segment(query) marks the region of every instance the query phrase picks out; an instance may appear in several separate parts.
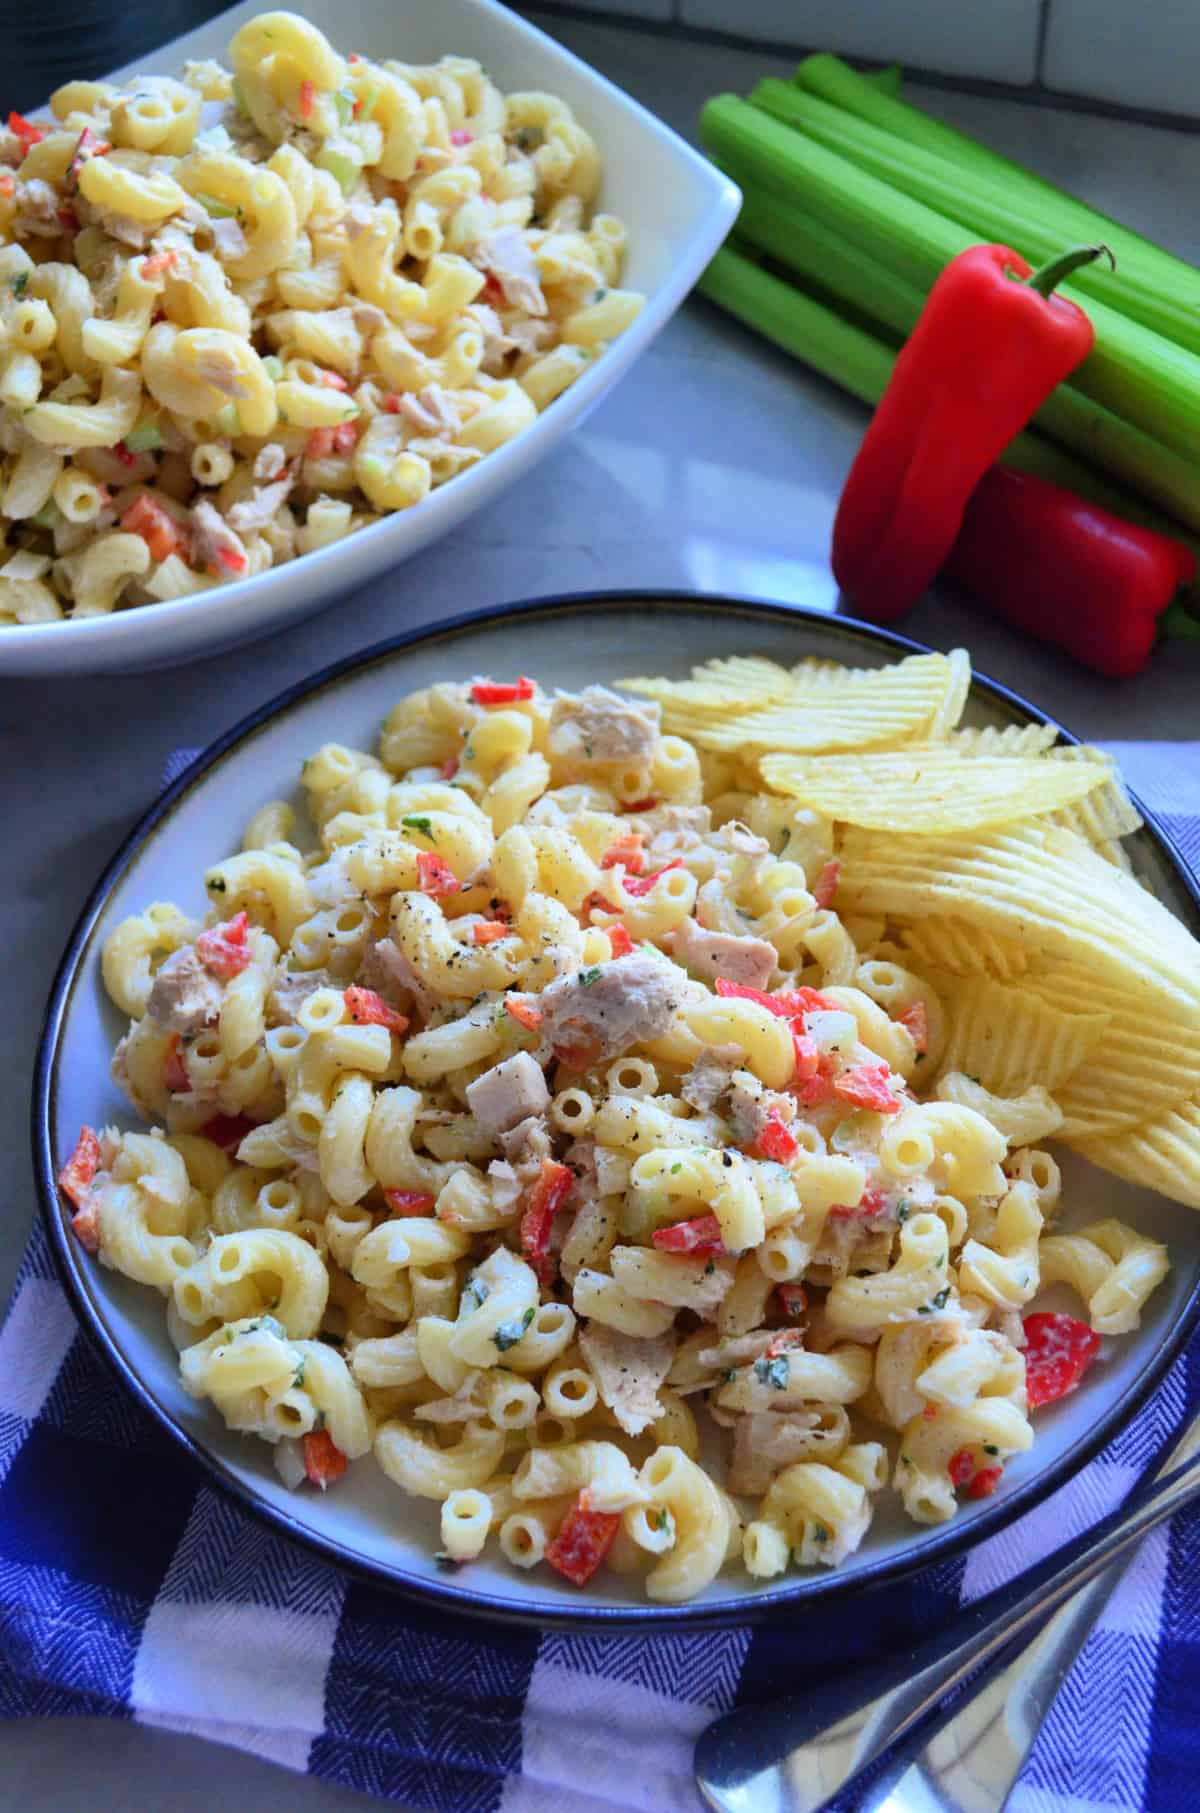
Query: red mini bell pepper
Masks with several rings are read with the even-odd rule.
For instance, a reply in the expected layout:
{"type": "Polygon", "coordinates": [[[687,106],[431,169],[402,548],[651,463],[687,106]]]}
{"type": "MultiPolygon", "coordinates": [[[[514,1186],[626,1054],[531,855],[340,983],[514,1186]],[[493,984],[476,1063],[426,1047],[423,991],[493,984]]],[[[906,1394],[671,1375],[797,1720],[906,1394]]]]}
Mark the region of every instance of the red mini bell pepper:
{"type": "Polygon", "coordinates": [[[983,475],[1057,385],[1086,358],[1094,342],[1094,329],[1081,308],[1052,292],[1058,282],[1108,249],[1097,245],[1068,251],[1035,272],[1016,251],[1001,245],[977,245],[962,252],[942,271],[903,350],[848,477],[835,520],[832,565],[838,583],[860,612],[876,623],[897,621],[934,578],[954,545],[968,499],[983,475]]]}
{"type": "Polygon", "coordinates": [[[1129,522],[1067,490],[1030,475],[996,465],[985,474],[967,506],[960,531],[945,571],[1002,621],[1064,651],[1099,674],[1116,678],[1137,674],[1145,665],[1158,638],[1159,620],[1181,586],[1192,579],[1197,564],[1192,550],[1182,543],[1129,522]]]}

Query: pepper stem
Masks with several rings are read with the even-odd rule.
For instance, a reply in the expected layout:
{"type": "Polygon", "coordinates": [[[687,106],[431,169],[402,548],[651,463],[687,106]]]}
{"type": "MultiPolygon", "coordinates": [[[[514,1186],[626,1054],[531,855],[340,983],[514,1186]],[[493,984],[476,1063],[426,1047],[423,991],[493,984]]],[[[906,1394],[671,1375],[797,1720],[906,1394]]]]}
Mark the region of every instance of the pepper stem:
{"type": "Polygon", "coordinates": [[[1044,264],[1027,280],[1027,287],[1048,298],[1058,285],[1077,269],[1093,262],[1102,256],[1108,256],[1112,270],[1116,270],[1116,260],[1110,248],[1104,243],[1070,248],[1044,264]]]}

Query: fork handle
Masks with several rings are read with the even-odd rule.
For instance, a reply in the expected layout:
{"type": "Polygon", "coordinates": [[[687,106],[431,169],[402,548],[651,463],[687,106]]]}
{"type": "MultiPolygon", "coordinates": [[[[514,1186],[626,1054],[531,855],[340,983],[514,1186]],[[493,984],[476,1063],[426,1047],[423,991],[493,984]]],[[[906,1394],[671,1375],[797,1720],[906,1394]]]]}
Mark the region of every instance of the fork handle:
{"type": "Polygon", "coordinates": [[[980,1601],[954,1627],[904,1655],[845,1680],[763,1706],[745,1706],[715,1722],[699,1737],[695,1754],[698,1783],[710,1805],[722,1813],[750,1813],[758,1807],[776,1813],[817,1813],[854,1776],[915,1727],[950,1690],[1049,1614],[1161,1521],[1200,1494],[1200,1454],[1165,1476],[1158,1478],[1068,1546],[980,1601]]]}

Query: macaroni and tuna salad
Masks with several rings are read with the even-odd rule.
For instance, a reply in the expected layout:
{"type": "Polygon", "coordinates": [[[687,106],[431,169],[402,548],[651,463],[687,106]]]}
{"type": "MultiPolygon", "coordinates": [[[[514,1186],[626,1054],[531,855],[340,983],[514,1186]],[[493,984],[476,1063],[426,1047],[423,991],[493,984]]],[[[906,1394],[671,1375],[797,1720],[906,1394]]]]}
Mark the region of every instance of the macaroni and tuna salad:
{"type": "Polygon", "coordinates": [[[563,101],[542,91],[502,94],[479,63],[454,55],[428,67],[338,53],[311,23],[277,11],[248,21],[230,44],[231,71],[210,62],[188,64],[181,76],[69,82],[51,97],[49,120],[10,114],[0,154],[0,625],[96,616],[123,606],[185,597],[318,549],[390,512],[406,509],[527,427],[638,314],[643,297],[619,286],[626,234],[620,219],[593,209],[601,179],[597,148],[563,101]]]}
{"type": "Polygon", "coordinates": [[[943,1524],[966,1501],[1004,1491],[1046,1405],[1074,1389],[1110,1339],[1129,1332],[1169,1265],[1165,1248],[1112,1218],[1062,1232],[1055,1141],[1200,1206],[1200,1125],[1195,1108],[1200,953],[1187,931],[1128,874],[1119,839],[1139,822],[1108,759],[1040,727],[958,729],[970,672],[961,650],[867,671],[748,658],[712,662],[681,683],[649,679],[549,693],[527,678],[441,683],[400,700],[372,752],[327,743],[303,765],[301,806],[270,800],[248,822],[239,851],[207,871],[205,918],[160,901],[112,931],[103,950],[103,981],[128,1024],[114,1074],[151,1132],[84,1129],[60,1179],[78,1241],[101,1262],[162,1293],[184,1390],[268,1445],[289,1486],[326,1489],[371,1455],[398,1489],[436,1503],[446,1565],[470,1563],[491,1541],[516,1568],[546,1566],[581,1587],[602,1567],[640,1576],[652,1600],[685,1601],[729,1566],[759,1579],[841,1562],[859,1546],[885,1493],[919,1524],[943,1524]]]}

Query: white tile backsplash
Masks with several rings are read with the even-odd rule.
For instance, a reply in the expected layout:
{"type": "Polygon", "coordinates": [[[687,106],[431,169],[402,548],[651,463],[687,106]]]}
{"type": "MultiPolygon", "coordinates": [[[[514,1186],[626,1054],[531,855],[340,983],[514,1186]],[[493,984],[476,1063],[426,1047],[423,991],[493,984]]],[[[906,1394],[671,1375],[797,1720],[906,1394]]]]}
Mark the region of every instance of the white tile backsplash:
{"type": "Polygon", "coordinates": [[[1200,114],[1200,6],[1193,0],[1053,0],[1050,4],[1042,79],[1047,88],[1121,104],[1196,116],[1200,114]]]}
{"type": "MultiPolygon", "coordinates": [[[[686,24],[807,48],[818,48],[880,61],[899,60],[912,67],[1026,86],[1035,80],[1040,0],[901,0],[748,0],[682,0],[680,16],[686,24]]],[[[1077,0],[1082,9],[1091,0],[1077,0]]]]}

